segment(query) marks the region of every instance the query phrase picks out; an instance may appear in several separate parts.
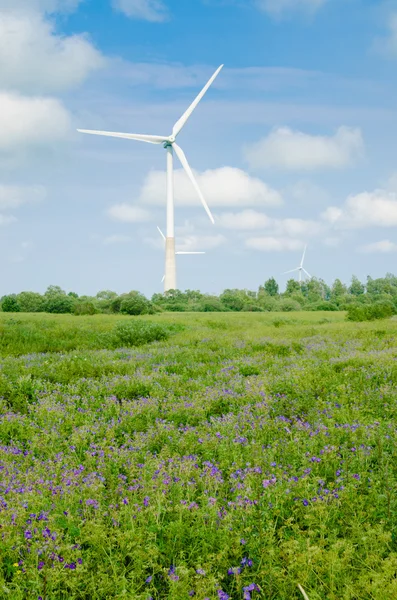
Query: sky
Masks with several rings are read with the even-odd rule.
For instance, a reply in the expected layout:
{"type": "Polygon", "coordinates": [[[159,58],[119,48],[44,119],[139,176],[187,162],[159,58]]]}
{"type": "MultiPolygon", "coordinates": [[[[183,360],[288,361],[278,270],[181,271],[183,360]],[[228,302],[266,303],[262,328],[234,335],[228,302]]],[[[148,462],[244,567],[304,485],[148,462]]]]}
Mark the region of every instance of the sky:
{"type": "Polygon", "coordinates": [[[178,138],[213,214],[216,224],[211,224],[189,180],[175,161],[175,214],[177,251],[204,251],[205,255],[177,256],[177,287],[216,294],[227,288],[256,289],[273,275],[283,289],[288,278],[283,272],[299,266],[304,246],[308,246],[304,265],[310,274],[331,283],[337,277],[348,283],[354,273],[362,280],[395,272],[397,253],[397,1],[370,0],[0,0],[0,296],[27,290],[42,292],[51,284],[89,296],[107,288],[121,293],[136,289],[149,296],[163,289],[164,245],[156,226],[166,231],[165,149],[129,140],[82,135],[76,128],[166,135],[221,63],[225,65],[178,138]]]}

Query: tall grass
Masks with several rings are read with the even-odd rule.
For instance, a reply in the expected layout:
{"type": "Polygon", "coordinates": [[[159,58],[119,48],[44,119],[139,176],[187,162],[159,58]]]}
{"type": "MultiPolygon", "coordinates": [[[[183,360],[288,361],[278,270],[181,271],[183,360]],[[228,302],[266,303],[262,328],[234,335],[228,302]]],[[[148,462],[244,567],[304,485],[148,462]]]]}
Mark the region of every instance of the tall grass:
{"type": "Polygon", "coordinates": [[[141,321],[116,317],[1,316],[0,325],[7,341],[0,336],[0,553],[0,598],[62,600],[124,598],[140,600],[235,599],[298,600],[380,600],[397,597],[397,428],[397,322],[347,323],[339,313],[282,314],[162,315],[141,321]],[[147,325],[147,321],[168,332],[166,338],[135,347],[108,341],[119,322],[147,325]]]}

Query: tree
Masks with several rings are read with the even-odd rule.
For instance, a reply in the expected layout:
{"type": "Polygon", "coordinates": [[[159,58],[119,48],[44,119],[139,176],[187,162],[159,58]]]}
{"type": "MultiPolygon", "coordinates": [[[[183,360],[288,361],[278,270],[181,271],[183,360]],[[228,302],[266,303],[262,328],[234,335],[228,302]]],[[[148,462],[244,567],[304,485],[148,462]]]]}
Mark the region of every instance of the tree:
{"type": "Polygon", "coordinates": [[[222,304],[228,309],[232,311],[243,311],[244,309],[245,301],[244,297],[244,293],[239,290],[233,289],[226,289],[219,297],[222,304]]]}
{"type": "Polygon", "coordinates": [[[298,293],[301,291],[301,287],[299,283],[299,282],[294,279],[290,278],[287,282],[285,294],[289,296],[293,294],[298,293]]]}
{"type": "Polygon", "coordinates": [[[10,295],[2,298],[1,305],[3,312],[20,312],[20,306],[17,300],[15,295],[10,295]]]}
{"type": "Polygon", "coordinates": [[[20,306],[21,312],[33,312],[31,313],[39,312],[43,312],[45,307],[45,298],[41,294],[33,292],[26,291],[21,293],[17,295],[17,301],[20,306]]]}
{"type": "Polygon", "coordinates": [[[51,296],[46,300],[45,305],[45,311],[49,313],[60,314],[66,314],[74,312],[75,300],[65,294],[57,295],[51,296]]]}
{"type": "Polygon", "coordinates": [[[274,277],[272,277],[267,280],[264,285],[264,289],[268,295],[272,296],[277,296],[279,292],[279,287],[274,277]]]}
{"type": "Polygon", "coordinates": [[[120,306],[120,312],[124,314],[133,315],[139,315],[146,314],[151,312],[151,304],[149,300],[147,300],[145,296],[137,291],[132,291],[127,294],[123,295],[120,306]]]}
{"type": "Polygon", "coordinates": [[[365,287],[354,274],[351,281],[351,284],[348,290],[350,294],[355,296],[359,296],[365,293],[365,287]]]}

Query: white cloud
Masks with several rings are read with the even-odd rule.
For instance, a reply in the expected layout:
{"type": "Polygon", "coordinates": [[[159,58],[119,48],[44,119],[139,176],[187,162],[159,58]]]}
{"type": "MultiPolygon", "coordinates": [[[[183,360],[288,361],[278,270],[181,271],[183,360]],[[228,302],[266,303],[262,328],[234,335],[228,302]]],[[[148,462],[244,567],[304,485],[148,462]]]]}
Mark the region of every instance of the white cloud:
{"type": "Polygon", "coordinates": [[[245,157],[252,168],[277,168],[293,170],[312,170],[324,168],[342,168],[350,165],[363,153],[364,145],[361,130],[344,126],[339,128],[334,136],[320,136],[307,134],[284,127],[272,131],[269,135],[258,142],[247,146],[245,150],[245,157]]]}
{"type": "Polygon", "coordinates": [[[41,186],[17,186],[1,185],[0,183],[0,210],[11,209],[16,208],[24,204],[32,202],[41,202],[46,196],[46,189],[41,186]]]}
{"type": "Polygon", "coordinates": [[[122,235],[117,235],[117,234],[105,238],[104,240],[104,244],[106,245],[110,245],[122,243],[128,243],[132,241],[132,238],[128,236],[122,235]]]}
{"type": "Polygon", "coordinates": [[[218,218],[218,222],[220,226],[228,229],[245,231],[261,229],[270,230],[274,234],[278,236],[302,236],[309,237],[319,235],[324,229],[323,225],[315,221],[296,218],[277,219],[268,217],[266,214],[253,210],[247,210],[237,213],[222,213],[218,218]]]}
{"type": "Polygon", "coordinates": [[[16,221],[17,220],[14,216],[10,215],[4,215],[0,214],[0,226],[2,226],[7,225],[16,221]]]}
{"type": "Polygon", "coordinates": [[[210,236],[188,235],[179,239],[178,238],[177,249],[179,251],[185,251],[189,252],[210,250],[218,247],[222,245],[226,242],[226,238],[220,234],[210,236]]]}
{"type": "Polygon", "coordinates": [[[217,220],[218,224],[226,229],[239,230],[247,230],[267,228],[271,226],[272,220],[266,214],[253,210],[246,210],[238,213],[224,213],[219,216],[217,220]]]}
{"type": "MultiPolygon", "coordinates": [[[[208,170],[202,173],[195,173],[200,188],[210,207],[231,206],[278,205],[282,203],[281,194],[268,186],[260,179],[252,177],[242,170],[230,167],[223,167],[215,170],[208,170]]],[[[161,205],[165,203],[166,185],[166,174],[162,171],[151,171],[146,178],[139,198],[142,203],[161,205]]],[[[177,205],[201,206],[200,201],[192,185],[182,169],[174,171],[175,185],[175,201],[177,205]]]]}
{"type": "Polygon", "coordinates": [[[360,251],[366,253],[388,253],[397,251],[397,244],[392,242],[388,240],[383,240],[378,242],[373,243],[362,246],[359,249],[360,251]]]}
{"type": "Polygon", "coordinates": [[[342,208],[338,207],[330,207],[324,212],[322,216],[324,220],[338,227],[348,229],[371,227],[392,227],[397,225],[397,194],[386,190],[376,190],[372,192],[365,192],[355,195],[349,196],[345,204],[342,208]]]}
{"type": "Polygon", "coordinates": [[[66,90],[78,85],[85,80],[89,73],[105,65],[105,59],[93,46],[84,35],[62,36],[56,35],[53,23],[45,19],[38,13],[28,14],[0,13],[0,61],[1,85],[3,89],[15,90],[37,94],[66,90]]]}
{"type": "Polygon", "coordinates": [[[304,247],[304,243],[299,240],[290,238],[262,237],[248,238],[245,243],[247,247],[253,249],[268,252],[272,252],[293,251],[301,249],[304,247]]]}
{"type": "Polygon", "coordinates": [[[107,212],[108,215],[115,220],[128,223],[134,223],[145,222],[151,220],[151,214],[146,210],[142,208],[123,203],[112,206],[107,212]]]}
{"type": "Polygon", "coordinates": [[[255,4],[259,9],[264,11],[273,16],[278,17],[291,12],[302,11],[310,13],[313,13],[324,5],[327,0],[255,0],[255,4]]]}
{"type": "Polygon", "coordinates": [[[397,57],[397,12],[393,12],[389,15],[389,19],[387,24],[389,32],[387,36],[380,38],[376,39],[374,43],[374,50],[386,57],[393,58],[397,57]]]}
{"type": "Polygon", "coordinates": [[[153,22],[160,22],[165,21],[168,17],[168,12],[166,7],[162,0],[113,0],[113,7],[124,14],[128,17],[138,19],[147,20],[153,22]]]}
{"type": "Polygon", "coordinates": [[[29,98],[20,95],[0,92],[0,154],[18,152],[32,146],[36,147],[55,144],[68,137],[71,129],[71,117],[60,101],[50,98],[33,97],[29,98]]]}

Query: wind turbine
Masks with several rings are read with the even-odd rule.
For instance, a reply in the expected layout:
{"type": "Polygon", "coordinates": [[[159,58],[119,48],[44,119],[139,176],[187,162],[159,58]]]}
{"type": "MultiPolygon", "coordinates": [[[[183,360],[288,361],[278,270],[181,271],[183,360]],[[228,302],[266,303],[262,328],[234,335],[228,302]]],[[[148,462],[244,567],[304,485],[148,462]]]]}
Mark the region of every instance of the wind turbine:
{"type": "Polygon", "coordinates": [[[296,272],[299,272],[299,282],[302,283],[302,273],[304,273],[311,280],[311,276],[306,270],[303,266],[307,247],[307,245],[305,245],[302,258],[299,267],[298,267],[294,269],[283,273],[284,274],[288,274],[296,272]]]}
{"type": "Polygon", "coordinates": [[[165,291],[176,288],[175,234],[174,223],[174,195],[173,156],[175,152],[187,175],[196,191],[203,206],[212,223],[214,224],[214,220],[212,215],[190,167],[184,152],[176,142],[176,139],[199,103],[224,66],[222,64],[216,71],[193,102],[179,120],[174,125],[171,135],[167,136],[159,135],[149,135],[109,132],[77,129],[79,132],[89,134],[121,138],[154,144],[163,145],[167,152],[167,217],[166,242],[165,275],[165,283],[164,287],[165,291]]]}
{"type": "MultiPolygon", "coordinates": [[[[175,255],[201,255],[205,254],[205,252],[199,251],[177,251],[176,250],[175,255]]],[[[166,243],[166,237],[160,228],[157,225],[157,230],[158,230],[165,243],[166,243]]],[[[162,279],[162,282],[166,281],[165,280],[166,275],[164,275],[162,279]]]]}

